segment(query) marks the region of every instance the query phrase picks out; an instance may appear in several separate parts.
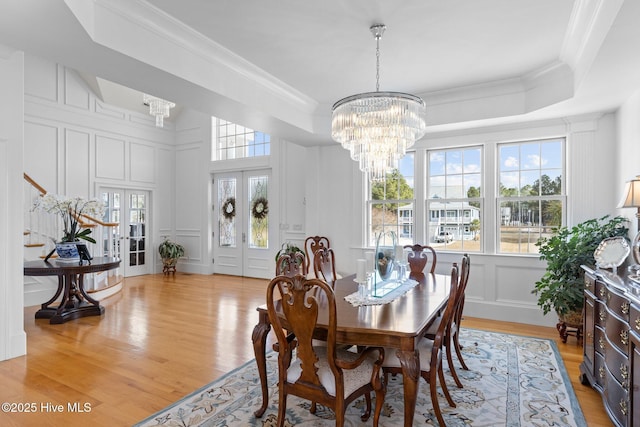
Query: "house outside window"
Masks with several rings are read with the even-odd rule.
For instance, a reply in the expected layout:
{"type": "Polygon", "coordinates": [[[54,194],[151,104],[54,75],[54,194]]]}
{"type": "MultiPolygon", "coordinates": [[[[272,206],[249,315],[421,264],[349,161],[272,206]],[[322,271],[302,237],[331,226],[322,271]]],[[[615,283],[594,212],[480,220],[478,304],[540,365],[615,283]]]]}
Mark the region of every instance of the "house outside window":
{"type": "Polygon", "coordinates": [[[426,225],[427,236],[429,244],[441,250],[459,250],[476,252],[482,250],[482,242],[481,227],[483,198],[482,193],[482,147],[466,147],[452,149],[427,151],[427,196],[425,201],[428,221],[426,225]]]}
{"type": "Polygon", "coordinates": [[[538,254],[535,244],[541,237],[548,237],[553,234],[553,230],[564,223],[566,198],[564,177],[565,173],[564,161],[565,138],[557,138],[519,142],[498,144],[498,210],[499,214],[498,241],[498,253],[538,254]]]}

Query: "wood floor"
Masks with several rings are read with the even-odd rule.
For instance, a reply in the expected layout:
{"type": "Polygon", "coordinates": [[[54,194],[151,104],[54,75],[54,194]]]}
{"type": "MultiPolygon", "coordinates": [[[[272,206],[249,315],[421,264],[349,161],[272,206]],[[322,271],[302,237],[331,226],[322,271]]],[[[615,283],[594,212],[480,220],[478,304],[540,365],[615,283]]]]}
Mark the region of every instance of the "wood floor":
{"type": "MultiPolygon", "coordinates": [[[[107,312],[101,317],[91,317],[74,320],[61,325],[50,325],[46,319],[34,320],[35,307],[25,308],[25,328],[28,344],[28,355],[0,362],[0,401],[14,403],[15,408],[35,410],[30,413],[0,413],[0,426],[129,426],[170,404],[245,362],[254,359],[250,333],[257,322],[256,306],[263,303],[266,281],[218,275],[214,276],[190,275],[178,272],[175,276],[152,275],[125,279],[123,292],[102,301],[107,312]]],[[[461,324],[465,327],[556,339],[579,402],[589,426],[611,426],[598,393],[578,382],[578,366],[581,360],[581,350],[572,336],[566,345],[558,341],[556,329],[467,318],[461,324]]]]}

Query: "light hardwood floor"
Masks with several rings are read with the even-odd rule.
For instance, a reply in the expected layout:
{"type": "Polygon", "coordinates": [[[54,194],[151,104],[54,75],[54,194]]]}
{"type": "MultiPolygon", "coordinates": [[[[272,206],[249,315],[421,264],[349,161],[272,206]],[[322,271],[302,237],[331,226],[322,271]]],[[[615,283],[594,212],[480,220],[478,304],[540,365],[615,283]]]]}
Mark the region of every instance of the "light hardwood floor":
{"type": "MultiPolygon", "coordinates": [[[[0,412],[0,426],[129,426],[170,404],[245,362],[253,359],[252,330],[257,321],[256,307],[264,302],[267,281],[218,275],[207,276],[178,273],[174,276],[153,275],[127,278],[122,292],[101,302],[107,312],[101,317],[90,317],[74,320],[61,325],[51,325],[44,319],[34,320],[35,307],[25,308],[25,328],[28,344],[28,355],[0,362],[0,401],[34,408],[36,412],[19,414],[0,412]],[[69,412],[69,405],[82,408],[85,412],[69,412]]],[[[465,318],[461,325],[465,327],[556,339],[575,391],[589,426],[611,426],[598,393],[578,382],[578,366],[581,360],[581,349],[571,336],[567,345],[559,342],[556,329],[470,318],[465,318]]]]}

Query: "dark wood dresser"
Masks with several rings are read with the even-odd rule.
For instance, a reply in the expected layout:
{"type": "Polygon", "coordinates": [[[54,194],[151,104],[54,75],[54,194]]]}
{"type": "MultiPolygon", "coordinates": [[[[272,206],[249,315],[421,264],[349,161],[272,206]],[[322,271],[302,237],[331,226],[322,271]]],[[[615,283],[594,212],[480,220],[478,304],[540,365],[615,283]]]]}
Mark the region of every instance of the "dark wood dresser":
{"type": "Polygon", "coordinates": [[[640,426],[640,284],[627,279],[626,270],[618,269],[618,274],[605,270],[597,270],[587,266],[581,266],[585,272],[585,301],[584,320],[583,361],[580,366],[581,382],[586,385],[590,385],[601,394],[606,409],[613,423],[618,426],[640,426]]]}

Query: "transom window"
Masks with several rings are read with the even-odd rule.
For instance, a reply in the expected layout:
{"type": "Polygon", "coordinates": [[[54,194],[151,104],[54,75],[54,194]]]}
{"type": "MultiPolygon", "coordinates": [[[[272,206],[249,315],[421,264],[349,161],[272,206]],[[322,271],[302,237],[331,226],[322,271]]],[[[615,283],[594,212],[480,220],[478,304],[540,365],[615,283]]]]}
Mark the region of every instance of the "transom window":
{"type": "Polygon", "coordinates": [[[217,142],[215,152],[217,157],[213,160],[225,160],[252,157],[270,155],[270,135],[221,119],[213,118],[214,126],[217,120],[217,142]]]}
{"type": "Polygon", "coordinates": [[[482,197],[482,147],[466,147],[453,149],[427,151],[427,157],[428,167],[426,209],[428,221],[426,227],[429,244],[442,250],[480,251],[482,247],[481,223],[483,198],[482,197]]]}
{"type": "Polygon", "coordinates": [[[497,193],[499,194],[498,201],[499,227],[498,238],[499,246],[498,251],[502,253],[538,253],[535,243],[542,237],[552,236],[553,229],[562,225],[565,212],[564,155],[565,138],[498,144],[498,159],[499,179],[497,193]]]}

